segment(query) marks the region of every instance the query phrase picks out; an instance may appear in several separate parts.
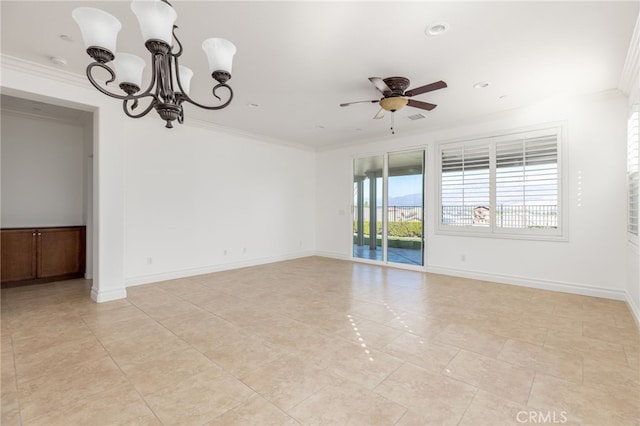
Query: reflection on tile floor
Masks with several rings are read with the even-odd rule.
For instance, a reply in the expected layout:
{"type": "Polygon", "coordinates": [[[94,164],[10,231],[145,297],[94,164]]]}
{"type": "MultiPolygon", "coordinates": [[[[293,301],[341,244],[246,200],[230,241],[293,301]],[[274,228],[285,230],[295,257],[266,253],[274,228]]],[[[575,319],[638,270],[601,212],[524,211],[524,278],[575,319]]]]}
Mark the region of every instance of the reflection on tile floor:
{"type": "MultiPolygon", "coordinates": [[[[387,254],[388,262],[412,265],[422,265],[422,250],[390,247],[387,250],[387,254]]],[[[378,247],[374,250],[370,249],[369,246],[359,246],[355,244],[353,246],[353,256],[357,258],[382,261],[383,255],[382,247],[378,247]]]]}
{"type": "Polygon", "coordinates": [[[633,317],[623,302],[395,269],[366,264],[312,257],[128,288],[127,299],[95,305],[89,298],[90,282],[78,280],[2,290],[1,337],[1,425],[91,425],[102,424],[257,425],[275,424],[384,425],[454,424],[465,425],[541,424],[637,425],[640,418],[640,336],[633,317]]]}

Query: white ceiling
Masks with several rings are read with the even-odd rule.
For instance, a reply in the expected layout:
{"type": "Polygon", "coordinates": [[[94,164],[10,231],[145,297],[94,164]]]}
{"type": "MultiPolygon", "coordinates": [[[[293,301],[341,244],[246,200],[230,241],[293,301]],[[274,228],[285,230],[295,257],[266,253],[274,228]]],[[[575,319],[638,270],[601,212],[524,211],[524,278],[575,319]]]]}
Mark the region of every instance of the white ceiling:
{"type": "MultiPolygon", "coordinates": [[[[339,103],[380,98],[368,77],[404,76],[411,80],[411,88],[443,79],[450,87],[413,98],[439,105],[431,112],[406,107],[395,114],[396,135],[413,134],[478,119],[487,114],[519,107],[559,94],[586,94],[617,88],[639,9],[639,1],[442,2],[405,2],[199,1],[173,0],[177,14],[178,36],[186,49],[180,61],[195,71],[191,94],[198,102],[213,104],[212,81],[200,43],[206,38],[217,36],[232,40],[238,48],[230,83],[236,94],[231,106],[221,111],[206,111],[186,104],[185,118],[203,120],[222,126],[316,149],[390,136],[391,117],[373,121],[379,106],[365,103],[340,109],[339,103]],[[442,21],[449,23],[449,31],[437,37],[424,35],[427,25],[442,21]],[[479,80],[492,83],[484,90],[472,87],[479,80]],[[425,118],[411,121],[408,116],[420,112],[425,118]]],[[[79,31],[70,12],[80,5],[100,8],[118,17],[123,25],[117,49],[147,57],[135,18],[127,2],[1,1],[1,53],[53,67],[50,58],[55,55],[68,60],[64,70],[83,75],[89,62],[79,31]],[[62,40],[61,35],[69,36],[73,41],[62,40]]],[[[145,120],[156,120],[159,127],[163,124],[153,111],[145,120]]],[[[114,108],[121,108],[120,101],[113,100],[114,108]]]]}

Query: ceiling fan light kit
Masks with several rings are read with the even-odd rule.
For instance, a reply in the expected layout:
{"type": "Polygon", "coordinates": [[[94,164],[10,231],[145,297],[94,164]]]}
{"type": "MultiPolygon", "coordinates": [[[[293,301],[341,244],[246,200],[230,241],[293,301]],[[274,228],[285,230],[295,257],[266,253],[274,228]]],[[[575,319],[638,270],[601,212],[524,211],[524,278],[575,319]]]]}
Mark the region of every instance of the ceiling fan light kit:
{"type": "MultiPolygon", "coordinates": [[[[340,104],[340,107],[345,107],[353,104],[362,103],[378,103],[381,108],[373,119],[379,119],[383,117],[385,111],[394,112],[403,108],[409,106],[429,111],[433,110],[438,105],[407,98],[448,87],[444,81],[439,81],[408,90],[410,83],[409,79],[402,77],[389,77],[384,79],[377,77],[370,77],[369,80],[384,97],[378,100],[349,102],[340,104]]],[[[395,134],[392,114],[392,118],[391,133],[395,134]]]]}
{"type": "Polygon", "coordinates": [[[145,42],[145,46],[151,55],[151,80],[149,86],[141,93],[143,71],[146,65],[145,61],[138,56],[116,51],[117,36],[122,26],[118,19],[103,10],[87,7],[80,7],[73,10],[72,17],[79,25],[88,54],[95,61],[87,66],[86,73],[91,85],[104,94],[123,101],[123,109],[126,115],[132,118],[139,118],[144,116],[154,108],[165,122],[168,129],[173,127],[173,120],[183,124],[184,114],[182,105],[185,101],[207,110],[218,110],[227,107],[233,98],[233,90],[226,83],[231,78],[232,62],[236,49],[232,42],[219,38],[211,38],[204,41],[202,47],[206,55],[212,77],[217,81],[212,90],[212,95],[220,101],[220,105],[208,106],[198,103],[189,97],[190,84],[193,74],[192,70],[179,64],[179,58],[184,50],[175,33],[177,13],[167,0],[134,0],[131,4],[131,9],[136,16],[145,42]],[[113,93],[97,82],[93,75],[94,68],[103,68],[111,78],[105,82],[105,86],[118,79],[120,89],[126,94],[113,93]],[[149,98],[149,104],[142,112],[135,113],[139,99],[149,98]],[[221,88],[226,89],[228,98],[223,102],[216,92],[221,88]],[[174,40],[177,48],[174,52],[174,40]]]}

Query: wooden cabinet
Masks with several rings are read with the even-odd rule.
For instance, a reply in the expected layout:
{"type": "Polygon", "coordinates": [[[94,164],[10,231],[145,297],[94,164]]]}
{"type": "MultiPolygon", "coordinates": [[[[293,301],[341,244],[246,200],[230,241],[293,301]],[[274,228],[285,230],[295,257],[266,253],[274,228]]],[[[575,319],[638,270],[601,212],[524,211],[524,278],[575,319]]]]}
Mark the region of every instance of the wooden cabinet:
{"type": "Polygon", "coordinates": [[[83,277],[85,270],[85,226],[76,226],[74,227],[54,227],[2,229],[1,234],[1,281],[3,287],[19,284],[38,283],[83,277]]]}

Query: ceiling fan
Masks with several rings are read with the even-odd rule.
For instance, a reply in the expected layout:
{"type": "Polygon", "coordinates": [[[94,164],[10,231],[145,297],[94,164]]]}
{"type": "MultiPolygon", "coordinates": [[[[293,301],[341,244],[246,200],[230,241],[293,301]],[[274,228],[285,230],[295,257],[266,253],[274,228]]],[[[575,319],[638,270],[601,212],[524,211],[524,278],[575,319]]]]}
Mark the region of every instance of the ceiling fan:
{"type": "MultiPolygon", "coordinates": [[[[404,77],[389,77],[384,79],[377,77],[370,77],[369,80],[383,96],[380,100],[358,101],[339,104],[342,108],[353,104],[362,103],[378,103],[381,108],[373,119],[381,119],[384,115],[386,111],[394,112],[408,105],[417,108],[429,111],[433,110],[438,105],[407,98],[448,87],[444,81],[439,81],[415,88],[410,90],[405,90],[409,87],[410,81],[404,77]]],[[[393,124],[391,128],[393,134],[393,124]]]]}

